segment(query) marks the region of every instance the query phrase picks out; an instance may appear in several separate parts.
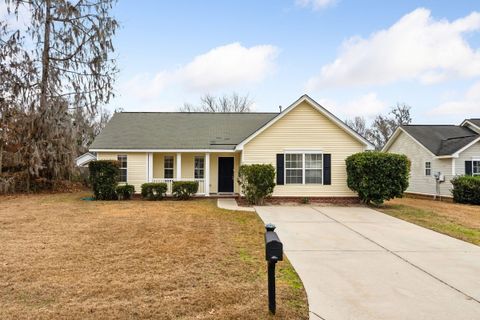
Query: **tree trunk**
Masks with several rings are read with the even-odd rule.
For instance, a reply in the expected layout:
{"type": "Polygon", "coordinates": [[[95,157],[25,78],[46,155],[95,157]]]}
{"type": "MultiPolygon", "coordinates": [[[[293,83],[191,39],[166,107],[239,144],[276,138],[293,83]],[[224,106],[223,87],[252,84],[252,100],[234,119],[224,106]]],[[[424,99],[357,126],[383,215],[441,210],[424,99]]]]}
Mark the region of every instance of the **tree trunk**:
{"type": "Polygon", "coordinates": [[[3,168],[3,154],[4,148],[3,143],[0,143],[0,175],[2,174],[3,168]]]}
{"type": "Polygon", "coordinates": [[[45,112],[47,103],[48,80],[49,76],[49,66],[50,62],[49,55],[50,43],[51,21],[51,0],[46,0],[45,5],[46,5],[45,12],[44,42],[43,46],[42,59],[42,75],[40,87],[41,92],[40,93],[40,112],[45,112]]]}

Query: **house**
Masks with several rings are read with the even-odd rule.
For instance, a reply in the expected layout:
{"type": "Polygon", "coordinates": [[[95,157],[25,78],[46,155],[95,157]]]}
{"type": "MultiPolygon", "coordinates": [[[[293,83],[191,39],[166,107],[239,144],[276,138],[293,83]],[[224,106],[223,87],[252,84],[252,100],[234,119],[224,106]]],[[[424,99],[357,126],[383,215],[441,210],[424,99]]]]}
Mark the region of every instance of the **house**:
{"type": "Polygon", "coordinates": [[[308,96],[304,95],[283,111],[279,113],[196,113],[168,112],[128,112],[116,113],[91,146],[89,151],[97,153],[97,159],[112,159],[121,161],[121,181],[134,185],[137,193],[144,182],[166,182],[170,193],[173,180],[194,180],[199,182],[199,195],[239,194],[241,190],[237,182],[239,166],[243,164],[255,164],[262,163],[271,164],[277,168],[276,185],[273,196],[278,197],[357,197],[347,186],[345,159],[351,154],[374,148],[369,142],[308,96]]]}
{"type": "Polygon", "coordinates": [[[75,161],[77,167],[88,167],[88,164],[92,161],[96,160],[97,158],[95,154],[93,153],[92,153],[89,152],[85,153],[76,158],[75,161]]]}
{"type": "Polygon", "coordinates": [[[383,149],[383,151],[395,153],[404,154],[411,160],[411,169],[409,186],[406,192],[425,195],[452,197],[451,191],[452,187],[450,180],[457,175],[480,175],[480,119],[466,119],[459,125],[408,125],[400,126],[396,130],[383,149]]]}

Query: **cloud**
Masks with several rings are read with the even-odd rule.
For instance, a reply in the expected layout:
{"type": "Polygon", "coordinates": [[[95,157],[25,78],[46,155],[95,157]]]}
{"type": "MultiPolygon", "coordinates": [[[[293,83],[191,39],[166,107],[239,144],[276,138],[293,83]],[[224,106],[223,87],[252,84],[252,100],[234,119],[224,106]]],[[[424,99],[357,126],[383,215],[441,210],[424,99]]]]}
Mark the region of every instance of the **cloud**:
{"type": "Polygon", "coordinates": [[[137,75],[127,82],[124,87],[129,89],[134,94],[141,98],[151,98],[157,96],[166,88],[172,86],[180,86],[186,89],[201,92],[206,92],[229,87],[247,85],[260,82],[274,70],[275,66],[275,61],[279,50],[275,46],[269,45],[260,45],[249,47],[245,47],[238,43],[233,43],[217,47],[205,53],[197,56],[190,62],[176,69],[170,70],[162,70],[154,75],[148,74],[141,74],[137,75]]]}
{"type": "Polygon", "coordinates": [[[480,116],[480,81],[476,81],[465,93],[461,99],[447,101],[442,103],[438,106],[428,112],[428,115],[433,116],[461,116],[461,118],[478,117],[480,116]]]}
{"type": "Polygon", "coordinates": [[[341,102],[329,99],[320,99],[319,103],[333,113],[342,116],[346,118],[352,118],[356,116],[361,116],[367,118],[372,118],[382,112],[386,110],[387,104],[383,101],[379,99],[377,93],[371,92],[366,94],[359,96],[347,101],[341,102]]]}
{"type": "Polygon", "coordinates": [[[435,20],[428,9],[419,8],[404,16],[389,28],[373,33],[369,38],[353,37],[343,43],[339,54],[333,62],[322,67],[319,75],[312,78],[307,82],[307,87],[311,90],[327,87],[342,87],[356,85],[373,85],[386,84],[403,80],[415,80],[425,84],[441,82],[453,77],[458,78],[468,78],[480,75],[480,50],[469,45],[466,38],[468,33],[480,31],[480,12],[474,12],[464,17],[450,22],[444,19],[435,20]]]}
{"type": "Polygon", "coordinates": [[[295,2],[297,6],[304,7],[310,7],[314,10],[320,10],[335,5],[337,2],[337,0],[296,0],[295,2]]]}

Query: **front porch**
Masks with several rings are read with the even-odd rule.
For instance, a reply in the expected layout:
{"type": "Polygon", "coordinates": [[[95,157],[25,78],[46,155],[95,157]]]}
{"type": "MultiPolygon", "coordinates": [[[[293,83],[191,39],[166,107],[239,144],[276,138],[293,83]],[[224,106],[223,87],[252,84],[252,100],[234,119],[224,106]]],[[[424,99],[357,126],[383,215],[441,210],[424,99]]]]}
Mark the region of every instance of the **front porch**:
{"type": "Polygon", "coordinates": [[[199,185],[197,195],[202,196],[233,195],[239,193],[239,187],[237,183],[238,171],[240,163],[240,152],[193,152],[153,152],[147,154],[147,168],[148,182],[161,182],[167,184],[167,195],[171,195],[172,191],[172,186],[174,181],[197,181],[199,185]]]}

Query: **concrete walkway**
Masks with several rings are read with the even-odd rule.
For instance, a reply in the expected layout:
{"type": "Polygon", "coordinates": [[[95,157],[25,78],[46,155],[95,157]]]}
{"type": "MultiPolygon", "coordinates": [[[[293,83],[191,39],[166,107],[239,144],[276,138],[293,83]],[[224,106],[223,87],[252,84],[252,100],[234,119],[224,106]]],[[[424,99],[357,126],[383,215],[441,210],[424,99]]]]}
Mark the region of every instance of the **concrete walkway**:
{"type": "Polygon", "coordinates": [[[238,205],[235,199],[231,198],[218,198],[217,201],[217,207],[228,210],[237,211],[244,211],[255,212],[255,209],[251,207],[244,207],[238,206],[238,205]]]}
{"type": "Polygon", "coordinates": [[[256,211],[265,223],[274,223],[277,227],[277,232],[284,245],[285,253],[303,281],[308,297],[311,319],[437,319],[470,319],[480,319],[480,247],[452,238],[363,207],[255,207],[256,211]]]}

